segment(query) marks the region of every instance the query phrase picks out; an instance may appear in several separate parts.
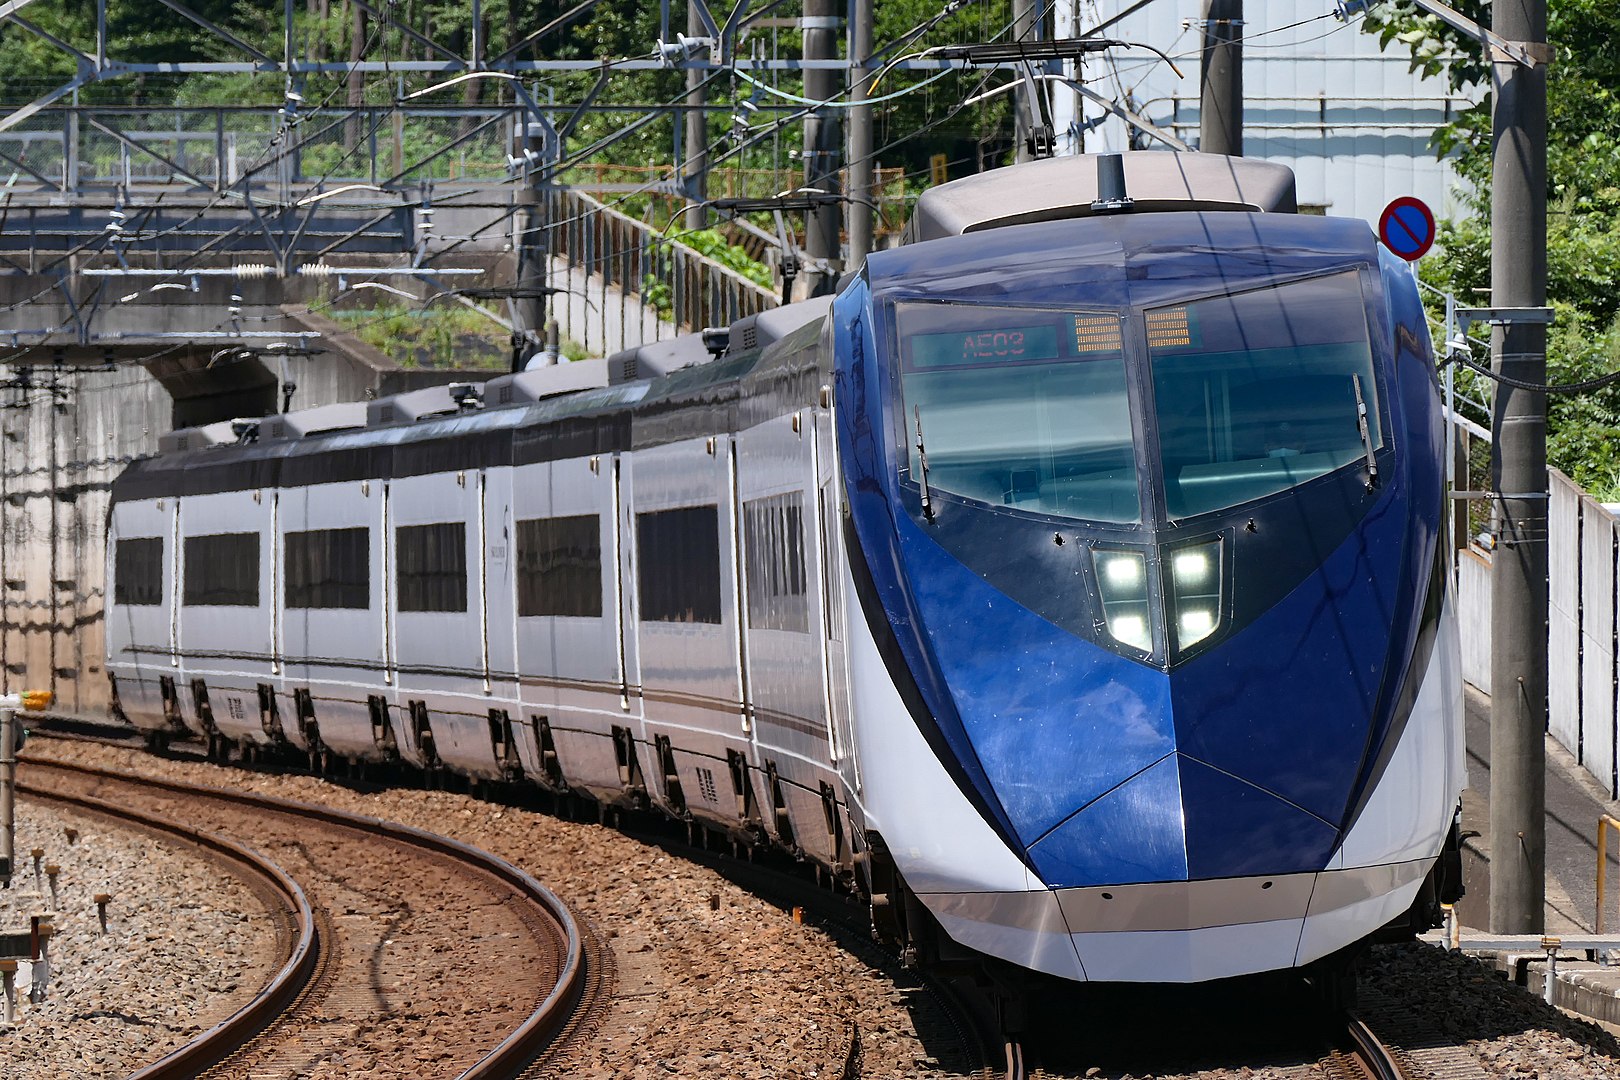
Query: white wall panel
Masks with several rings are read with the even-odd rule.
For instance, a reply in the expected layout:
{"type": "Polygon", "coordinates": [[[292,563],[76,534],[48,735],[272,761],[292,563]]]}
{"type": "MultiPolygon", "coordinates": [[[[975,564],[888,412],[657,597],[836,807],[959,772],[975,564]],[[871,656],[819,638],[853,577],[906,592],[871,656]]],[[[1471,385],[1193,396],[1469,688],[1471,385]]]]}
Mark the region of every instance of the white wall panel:
{"type": "Polygon", "coordinates": [[[1581,676],[1579,607],[1580,518],[1581,504],[1579,489],[1557,472],[1550,470],[1549,539],[1548,703],[1550,732],[1567,748],[1576,753],[1581,744],[1582,722],[1579,689],[1581,676]]]}
{"type": "Polygon", "coordinates": [[[1615,792],[1616,712],[1614,685],[1615,661],[1614,639],[1616,592],[1615,553],[1615,523],[1613,517],[1596,502],[1583,498],[1581,507],[1582,603],[1582,663],[1581,676],[1584,749],[1583,764],[1614,797],[1615,792]]]}

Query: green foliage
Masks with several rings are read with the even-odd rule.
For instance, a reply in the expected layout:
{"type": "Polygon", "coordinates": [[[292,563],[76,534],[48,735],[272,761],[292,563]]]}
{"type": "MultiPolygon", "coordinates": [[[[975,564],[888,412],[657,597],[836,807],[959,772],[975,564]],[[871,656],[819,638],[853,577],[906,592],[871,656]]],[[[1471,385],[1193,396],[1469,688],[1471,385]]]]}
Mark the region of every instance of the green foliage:
{"type": "Polygon", "coordinates": [[[504,369],[510,362],[511,350],[509,334],[495,322],[462,305],[420,308],[393,304],[369,310],[346,310],[335,313],[336,319],[354,334],[406,368],[504,369]]]}
{"type": "MultiPolygon", "coordinates": [[[[744,249],[730,244],[715,228],[682,232],[672,239],[756,283],[768,288],[774,285],[774,275],[767,266],[751,258],[744,249]]],[[[643,299],[664,314],[672,312],[674,301],[673,290],[663,275],[648,274],[643,280],[641,294],[643,299]]]]}
{"type": "MultiPolygon", "coordinates": [[[[1548,340],[1549,383],[1578,383],[1620,368],[1620,88],[1620,9],[1609,0],[1549,0],[1549,38],[1557,50],[1548,85],[1548,291],[1558,315],[1548,340]]],[[[1490,283],[1490,95],[1435,134],[1434,147],[1442,154],[1454,154],[1460,173],[1474,184],[1474,217],[1440,227],[1441,252],[1424,260],[1423,279],[1469,302],[1487,294],[1490,283]]],[[[1596,392],[1548,395],[1548,460],[1587,488],[1615,493],[1620,487],[1620,387],[1610,386],[1596,392]]],[[[1413,68],[1445,75],[1454,90],[1490,82],[1479,44],[1404,3],[1380,3],[1369,13],[1365,29],[1378,34],[1384,46],[1409,49],[1413,68]]],[[[1470,0],[1455,4],[1467,16],[1489,24],[1490,0],[1470,0]]],[[[1476,389],[1477,377],[1459,372],[1459,386],[1476,389]]]]}

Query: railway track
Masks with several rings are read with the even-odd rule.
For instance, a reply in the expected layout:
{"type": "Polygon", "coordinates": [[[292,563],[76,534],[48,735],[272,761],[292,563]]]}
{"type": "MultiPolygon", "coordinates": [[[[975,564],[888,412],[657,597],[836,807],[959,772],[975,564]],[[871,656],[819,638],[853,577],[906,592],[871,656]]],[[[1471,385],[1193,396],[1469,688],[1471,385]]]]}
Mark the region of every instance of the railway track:
{"type": "Polygon", "coordinates": [[[1345,1031],[1352,1048],[1347,1052],[1335,1052],[1328,1060],[1327,1071],[1331,1080],[1422,1080],[1416,1069],[1410,1069],[1394,1050],[1380,1040],[1360,1017],[1350,1014],[1345,1017],[1345,1031]]]}
{"type": "MultiPolygon", "coordinates": [[[[728,856],[683,842],[677,829],[633,814],[618,822],[620,831],[714,870],[781,909],[803,908],[804,918],[836,937],[843,948],[909,990],[919,1031],[931,1028],[930,1049],[939,1051],[933,1066],[949,1074],[993,1080],[1082,1074],[1050,1046],[1005,1044],[994,1020],[993,1009],[973,988],[903,970],[896,956],[872,943],[865,908],[858,900],[822,887],[780,860],[770,857],[757,861],[728,856]]],[[[1483,1074],[1436,1062],[1433,1050],[1408,1052],[1388,1047],[1360,1019],[1331,1020],[1326,1040],[1332,1049],[1323,1051],[1321,1042],[1279,1052],[1263,1047],[1216,1053],[1220,1060],[1192,1070],[1200,1075],[1224,1075],[1221,1069],[1259,1068],[1265,1076],[1304,1080],[1474,1080],[1483,1074]],[[1252,1066],[1238,1066],[1242,1060],[1255,1060],[1252,1066]]],[[[574,1036],[602,1024],[606,994],[576,1014],[558,1052],[546,1056],[528,1075],[565,1075],[571,1065],[587,1061],[574,1036]]],[[[815,1075],[853,1080],[864,1075],[860,1016],[846,1015],[842,1058],[816,1063],[815,1075]]],[[[1392,1032],[1396,1040],[1411,1044],[1410,1022],[1396,1023],[1374,1004],[1368,1015],[1378,1030],[1392,1032]]],[[[129,746],[116,732],[57,730],[61,737],[129,746]]],[[[605,983],[613,983],[611,951],[600,949],[586,967],[605,983]]],[[[1162,1075],[1176,1075],[1188,1066],[1185,1060],[1162,1075]]],[[[1319,1018],[1308,1021],[1312,1028],[1324,1022],[1319,1018]]]]}
{"type": "Polygon", "coordinates": [[[612,990],[611,964],[604,948],[543,885],[506,861],[436,834],[324,807],[53,762],[32,761],[23,791],[184,839],[232,865],[275,914],[283,958],[275,975],[250,1003],[188,1045],[136,1073],[145,1080],[203,1076],[340,1076],[362,1063],[382,1062],[402,1075],[443,1075],[478,1080],[535,1075],[573,1040],[591,1029],[612,990]]]}

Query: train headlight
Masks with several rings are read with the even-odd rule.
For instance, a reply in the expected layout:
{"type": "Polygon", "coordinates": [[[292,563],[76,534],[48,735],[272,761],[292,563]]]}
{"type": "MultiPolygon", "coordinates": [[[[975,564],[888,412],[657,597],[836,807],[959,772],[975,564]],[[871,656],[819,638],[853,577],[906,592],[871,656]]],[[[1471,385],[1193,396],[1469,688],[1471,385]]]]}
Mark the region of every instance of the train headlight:
{"type": "Polygon", "coordinates": [[[1220,625],[1222,606],[1221,585],[1222,573],[1221,562],[1222,544],[1220,539],[1171,550],[1168,554],[1170,569],[1171,630],[1175,647],[1180,652],[1213,634],[1220,625]]]}
{"type": "Polygon", "coordinates": [[[1151,652],[1152,640],[1145,556],[1140,552],[1100,549],[1094,549],[1092,553],[1102,600],[1104,617],[1108,632],[1122,643],[1145,652],[1151,652]]]}

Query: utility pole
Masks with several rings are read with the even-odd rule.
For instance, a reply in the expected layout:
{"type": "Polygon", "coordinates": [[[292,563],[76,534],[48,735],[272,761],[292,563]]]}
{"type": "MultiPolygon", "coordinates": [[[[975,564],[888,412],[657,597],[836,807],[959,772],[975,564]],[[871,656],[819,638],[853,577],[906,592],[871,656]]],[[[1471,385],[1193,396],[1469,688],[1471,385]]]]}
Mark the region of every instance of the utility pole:
{"type": "MultiPolygon", "coordinates": [[[[842,135],[836,109],[823,108],[813,111],[806,120],[804,132],[805,187],[830,194],[838,194],[842,135]]],[[[836,284],[841,248],[841,206],[830,199],[807,212],[806,254],[815,266],[807,276],[810,296],[829,293],[836,284]]],[[[836,59],[841,5],[837,0],[803,0],[803,54],[806,61],[836,59]]],[[[815,102],[835,98],[843,87],[841,74],[833,69],[807,67],[804,72],[805,96],[815,102]]]]}
{"type": "Polygon", "coordinates": [[[9,888],[14,871],[15,841],[14,815],[16,759],[16,744],[15,737],[17,726],[15,711],[22,702],[14,695],[8,695],[6,699],[0,699],[0,887],[9,888]]]}
{"type": "Polygon", "coordinates": [[[543,289],[548,280],[547,199],[554,135],[547,125],[534,120],[526,120],[519,151],[523,159],[523,186],[518,193],[519,207],[515,218],[519,232],[515,254],[516,274],[513,302],[516,321],[513,337],[512,372],[522,371],[532,358],[543,350],[541,331],[545,323],[546,309],[543,289]]]}
{"type": "Polygon", "coordinates": [[[848,172],[849,268],[857,269],[872,249],[874,232],[874,175],[872,119],[871,106],[864,104],[867,97],[867,83],[871,73],[866,66],[870,58],[873,32],[873,0],[852,0],[852,22],[849,38],[849,54],[851,65],[849,76],[849,99],[851,103],[848,139],[848,172]]]}
{"type": "MultiPolygon", "coordinates": [[[[685,189],[689,202],[684,212],[683,226],[690,231],[708,227],[707,186],[708,160],[706,111],[707,95],[704,81],[709,72],[694,68],[686,71],[687,92],[684,111],[686,157],[682,171],[685,189]]],[[[695,5],[688,4],[688,37],[706,37],[707,31],[695,5]]]]}
{"type": "MultiPolygon", "coordinates": [[[[1016,147],[1016,162],[1024,162],[1033,160],[1031,116],[1036,103],[1031,101],[1027,81],[1020,76],[1017,80],[1018,85],[1014,92],[1014,131],[1016,147]]],[[[1025,42],[1036,40],[1041,36],[1036,29],[1034,0],[1012,0],[1012,35],[1014,41],[1025,42]]]]}
{"type": "MultiPolygon", "coordinates": [[[[1490,868],[1490,929],[1498,933],[1542,933],[1544,926],[1545,820],[1544,734],[1547,711],[1548,586],[1546,432],[1546,395],[1499,382],[1495,389],[1492,473],[1497,496],[1492,581],[1490,868]]],[[[1493,74],[1492,275],[1493,369],[1501,376],[1538,386],[1546,383],[1546,189],[1547,177],[1547,0],[1495,0],[1491,7],[1493,31],[1505,40],[1523,45],[1535,62],[1531,66],[1490,53],[1493,74]]]]}
{"type": "Polygon", "coordinates": [[[1243,0],[1204,0],[1201,68],[1200,151],[1240,157],[1243,153],[1242,111],[1243,105],[1242,50],[1243,0]]]}
{"type": "Polygon", "coordinates": [[[48,691],[23,691],[0,696],[0,888],[9,888],[15,868],[15,825],[14,820],[16,756],[27,735],[16,717],[17,710],[40,711],[50,707],[54,695],[48,691]]]}

